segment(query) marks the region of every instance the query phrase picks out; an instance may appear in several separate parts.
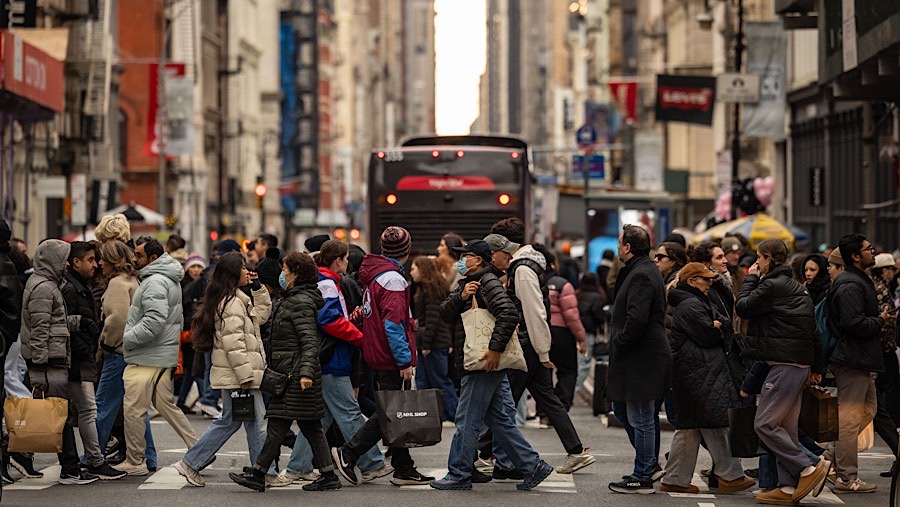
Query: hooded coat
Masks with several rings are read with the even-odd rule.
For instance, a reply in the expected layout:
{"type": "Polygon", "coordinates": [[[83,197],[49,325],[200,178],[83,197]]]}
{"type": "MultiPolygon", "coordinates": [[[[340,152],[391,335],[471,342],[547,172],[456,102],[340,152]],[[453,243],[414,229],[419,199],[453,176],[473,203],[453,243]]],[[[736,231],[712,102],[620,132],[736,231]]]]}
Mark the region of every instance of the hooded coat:
{"type": "Polygon", "coordinates": [[[805,275],[805,266],[811,260],[819,266],[819,270],[815,278],[811,281],[805,284],[806,288],[813,300],[814,305],[818,305],[826,296],[831,284],[831,281],[828,272],[828,263],[824,256],[817,254],[812,254],[804,258],[801,266],[805,275]]]}
{"type": "Polygon", "coordinates": [[[173,368],[177,366],[181,331],[183,326],[182,292],[180,283],[184,275],[184,270],[179,262],[167,254],[164,254],[139,271],[141,283],[133,296],[123,337],[123,347],[125,363],[160,368],[173,368]]]}
{"type": "Polygon", "coordinates": [[[681,282],[668,293],[668,302],[674,309],[671,343],[673,363],[673,387],[678,415],[676,424],[679,429],[710,428],[728,427],[727,408],[737,403],[737,390],[727,361],[725,349],[726,344],[725,337],[732,332],[731,323],[701,291],[681,282]],[[717,328],[713,324],[717,319],[722,325],[717,328]]]}
{"type": "Polygon", "coordinates": [[[324,405],[322,393],[322,377],[319,356],[319,341],[316,316],[325,303],[316,284],[305,284],[290,288],[276,308],[272,323],[270,343],[271,353],[269,367],[280,373],[291,375],[285,395],[279,398],[272,398],[268,407],[266,417],[273,418],[295,420],[319,420],[324,414],[324,405]],[[299,382],[301,377],[307,377],[313,380],[313,386],[303,391],[299,382]]]}
{"type": "Polygon", "coordinates": [[[364,288],[363,301],[363,356],[370,369],[384,371],[405,369],[410,366],[416,366],[416,350],[415,327],[410,308],[410,293],[409,284],[404,276],[402,266],[394,259],[380,255],[368,254],[364,258],[360,267],[359,280],[364,288]]]}
{"type": "Polygon", "coordinates": [[[69,367],[71,363],[70,339],[65,303],[60,287],[65,281],[65,269],[71,246],[64,241],[52,239],[40,244],[36,250],[33,266],[34,272],[27,282],[23,293],[21,336],[21,353],[29,364],[69,367]]]}

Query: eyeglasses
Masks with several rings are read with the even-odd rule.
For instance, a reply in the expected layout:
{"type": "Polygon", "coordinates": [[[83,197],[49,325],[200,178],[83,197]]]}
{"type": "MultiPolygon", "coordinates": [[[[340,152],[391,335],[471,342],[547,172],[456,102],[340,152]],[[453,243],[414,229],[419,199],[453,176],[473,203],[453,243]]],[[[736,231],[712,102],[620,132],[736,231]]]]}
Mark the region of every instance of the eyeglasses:
{"type": "Polygon", "coordinates": [[[667,255],[663,254],[656,254],[655,257],[655,261],[658,262],[664,259],[669,259],[671,258],[667,255]]]}
{"type": "Polygon", "coordinates": [[[866,252],[875,253],[875,247],[871,245],[870,246],[866,248],[862,248],[860,251],[860,253],[866,252]]]}

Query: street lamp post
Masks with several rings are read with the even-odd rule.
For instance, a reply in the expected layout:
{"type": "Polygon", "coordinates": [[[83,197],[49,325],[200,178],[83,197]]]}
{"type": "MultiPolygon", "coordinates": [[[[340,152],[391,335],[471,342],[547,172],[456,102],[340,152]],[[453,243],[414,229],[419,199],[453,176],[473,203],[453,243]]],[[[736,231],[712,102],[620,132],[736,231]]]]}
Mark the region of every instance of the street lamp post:
{"type": "MultiPolygon", "coordinates": [[[[741,107],[739,103],[734,103],[733,128],[731,153],[732,157],[732,172],[731,177],[732,181],[731,198],[731,220],[739,218],[739,205],[738,200],[739,190],[739,165],[741,154],[740,138],[741,126],[741,107]]],[[[737,0],[738,12],[737,30],[735,36],[735,40],[734,51],[735,61],[734,65],[736,73],[740,73],[742,69],[742,58],[745,47],[743,39],[744,35],[744,9],[743,0],[737,0]]]]}

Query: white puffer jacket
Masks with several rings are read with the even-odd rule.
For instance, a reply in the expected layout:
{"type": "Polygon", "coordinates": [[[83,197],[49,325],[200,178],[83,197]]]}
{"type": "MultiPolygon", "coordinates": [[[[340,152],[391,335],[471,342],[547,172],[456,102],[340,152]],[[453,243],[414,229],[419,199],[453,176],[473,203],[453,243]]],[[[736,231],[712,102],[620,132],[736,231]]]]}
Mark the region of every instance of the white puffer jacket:
{"type": "Polygon", "coordinates": [[[260,332],[260,324],[268,319],[271,309],[271,300],[266,288],[252,291],[253,301],[239,289],[234,297],[230,300],[224,310],[222,319],[216,323],[216,335],[212,353],[212,365],[210,373],[211,386],[216,389],[236,389],[246,382],[252,382],[252,388],[259,388],[266,365],[265,354],[260,332]]]}

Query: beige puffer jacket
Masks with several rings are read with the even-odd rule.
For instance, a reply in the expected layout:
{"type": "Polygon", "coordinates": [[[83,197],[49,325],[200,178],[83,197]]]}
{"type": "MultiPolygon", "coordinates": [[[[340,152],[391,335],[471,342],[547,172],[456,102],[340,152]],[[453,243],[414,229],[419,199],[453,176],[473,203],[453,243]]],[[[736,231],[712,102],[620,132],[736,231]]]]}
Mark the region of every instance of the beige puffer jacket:
{"type": "Polygon", "coordinates": [[[244,383],[250,381],[254,389],[259,387],[266,365],[266,359],[259,325],[268,319],[271,309],[271,300],[266,288],[252,291],[253,300],[240,290],[236,291],[235,297],[230,300],[224,310],[222,319],[216,323],[216,335],[212,352],[212,365],[210,373],[211,386],[216,389],[237,389],[244,383]]]}

